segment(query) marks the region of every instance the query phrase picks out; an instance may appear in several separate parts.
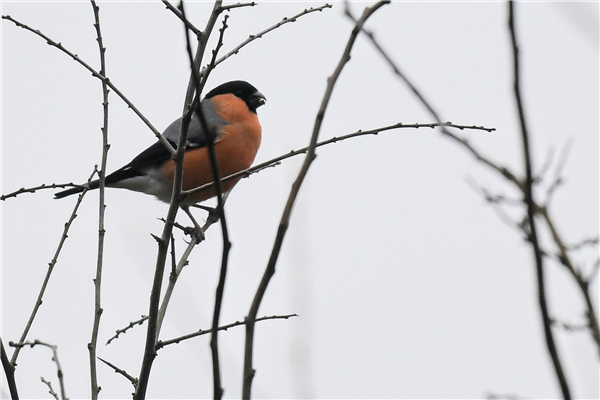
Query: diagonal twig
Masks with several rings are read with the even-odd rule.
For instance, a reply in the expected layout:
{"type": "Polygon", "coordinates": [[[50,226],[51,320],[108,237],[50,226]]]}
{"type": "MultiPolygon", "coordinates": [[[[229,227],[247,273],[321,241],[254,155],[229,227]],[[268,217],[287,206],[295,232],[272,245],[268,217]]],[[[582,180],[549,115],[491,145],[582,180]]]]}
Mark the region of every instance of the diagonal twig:
{"type": "Polygon", "coordinates": [[[99,357],[98,358],[98,359],[110,367],[117,373],[123,376],[129,380],[136,389],[138,383],[138,379],[132,376],[125,371],[125,370],[118,367],[110,362],[99,357]]]}
{"type": "Polygon", "coordinates": [[[56,42],[38,30],[32,28],[25,24],[20,22],[8,15],[2,15],[2,19],[6,19],[12,22],[17,26],[27,30],[37,35],[46,40],[47,44],[60,50],[91,72],[93,76],[103,81],[121,98],[148,127],[167,149],[172,156],[176,153],[173,147],[164,137],[123,93],[105,76],[93,68],[76,54],[64,47],[60,42],[56,42]]]}
{"type": "MultiPolygon", "coordinates": [[[[179,342],[192,338],[208,334],[212,332],[212,328],[204,330],[201,329],[197,331],[171,339],[167,340],[162,340],[158,342],[157,346],[157,350],[162,348],[168,345],[181,343],[179,342]]],[[[297,314],[289,314],[285,315],[276,315],[260,317],[255,320],[257,322],[266,320],[281,319],[287,319],[298,316],[297,314]]],[[[220,331],[225,330],[225,331],[233,327],[241,326],[246,324],[246,321],[237,321],[232,323],[218,327],[217,329],[220,331]]]]}
{"type": "Polygon", "coordinates": [[[269,260],[246,319],[246,331],[242,396],[243,400],[250,400],[252,383],[255,373],[253,366],[253,349],[255,320],[261,303],[271,278],[275,272],[275,268],[289,224],[293,208],[301,186],[313,161],[316,156],[315,151],[323,119],[336,82],[346,64],[350,58],[350,54],[356,39],[367,19],[382,6],[389,3],[389,1],[380,1],[371,7],[366,8],[361,18],[356,22],[340,60],[333,73],[327,80],[328,84],[316,117],[307,153],[300,171],[292,187],[283,213],[280,222],[269,260]]]}
{"type": "MultiPolygon", "coordinates": [[[[241,49],[252,42],[263,37],[265,35],[287,23],[296,22],[298,18],[311,13],[316,12],[320,12],[328,8],[332,8],[332,5],[328,4],[318,7],[314,7],[308,8],[290,17],[284,17],[282,20],[266,29],[255,34],[251,35],[244,41],[220,58],[215,62],[215,66],[223,62],[227,59],[234,55],[238,54],[241,49]]],[[[201,75],[204,75],[206,67],[201,70],[201,75]]]]}
{"type": "Polygon", "coordinates": [[[148,318],[148,316],[142,314],[141,318],[135,321],[131,321],[125,328],[119,329],[116,330],[116,334],[112,337],[106,342],[106,345],[109,345],[113,340],[117,339],[120,335],[125,333],[136,325],[142,325],[148,318]]]}
{"type": "MultiPolygon", "coordinates": [[[[19,340],[19,343],[23,343],[26,339],[33,322],[42,303],[42,299],[44,295],[51,276],[63,246],[68,236],[68,232],[73,222],[77,215],[77,212],[88,189],[87,187],[79,196],[71,214],[64,226],[63,233],[51,262],[48,264],[48,268],[33,309],[19,340]]],[[[13,353],[10,363],[15,366],[20,351],[23,346],[18,346],[13,353]]],[[[93,177],[97,172],[96,166],[88,179],[88,186],[93,177]]]]}
{"type": "MultiPolygon", "coordinates": [[[[491,128],[471,125],[472,126],[453,124],[449,122],[443,122],[441,123],[423,123],[409,124],[399,123],[369,130],[360,130],[356,132],[331,138],[317,143],[316,148],[343,141],[352,138],[369,135],[378,135],[379,133],[391,130],[407,128],[405,129],[434,128],[440,126],[455,128],[461,130],[481,130],[489,132],[495,131],[495,128],[491,128]]],[[[242,176],[247,177],[268,167],[277,165],[282,161],[286,159],[307,153],[310,146],[296,150],[292,150],[282,155],[256,165],[252,167],[224,177],[220,180],[223,182],[242,176]]],[[[206,189],[213,185],[213,182],[182,192],[186,195],[191,195],[206,189]]]]}

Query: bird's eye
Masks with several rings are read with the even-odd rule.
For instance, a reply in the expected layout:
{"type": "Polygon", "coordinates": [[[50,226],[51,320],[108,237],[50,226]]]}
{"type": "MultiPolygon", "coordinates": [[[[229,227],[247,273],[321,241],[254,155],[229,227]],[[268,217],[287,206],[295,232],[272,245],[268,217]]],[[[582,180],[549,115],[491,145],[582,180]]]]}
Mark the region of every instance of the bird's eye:
{"type": "Polygon", "coordinates": [[[237,91],[233,94],[236,94],[234,95],[241,98],[243,94],[241,91],[237,91]]]}

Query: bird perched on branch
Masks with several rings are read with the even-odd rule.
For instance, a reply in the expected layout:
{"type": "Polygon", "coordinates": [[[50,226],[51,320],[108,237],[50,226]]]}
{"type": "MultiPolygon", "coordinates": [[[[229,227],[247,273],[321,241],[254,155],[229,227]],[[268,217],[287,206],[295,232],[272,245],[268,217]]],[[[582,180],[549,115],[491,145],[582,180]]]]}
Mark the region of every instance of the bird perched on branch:
{"type": "MultiPolygon", "coordinates": [[[[209,91],[201,103],[202,112],[207,126],[215,131],[210,133],[215,135],[214,147],[221,178],[251,167],[261,142],[261,128],[256,112],[258,107],[265,104],[266,98],[252,85],[244,81],[232,81],[223,84],[209,91]]],[[[156,196],[161,201],[170,202],[173,186],[175,163],[166,147],[159,141],[142,152],[129,163],[106,177],[105,181],[106,187],[123,188],[156,196]]],[[[194,112],[189,126],[184,161],[183,190],[189,190],[214,181],[208,150],[208,137],[197,114],[194,112]]],[[[166,128],[163,135],[176,150],[183,119],[179,118],[166,128]]],[[[215,196],[215,189],[211,187],[184,198],[183,205],[187,206],[195,204],[215,196]]],[[[55,194],[55,198],[61,198],[84,191],[84,186],[69,189],[55,194]]],[[[223,193],[229,192],[241,177],[222,182],[223,193]]],[[[89,183],[90,190],[99,188],[99,181],[95,180],[89,183]]]]}

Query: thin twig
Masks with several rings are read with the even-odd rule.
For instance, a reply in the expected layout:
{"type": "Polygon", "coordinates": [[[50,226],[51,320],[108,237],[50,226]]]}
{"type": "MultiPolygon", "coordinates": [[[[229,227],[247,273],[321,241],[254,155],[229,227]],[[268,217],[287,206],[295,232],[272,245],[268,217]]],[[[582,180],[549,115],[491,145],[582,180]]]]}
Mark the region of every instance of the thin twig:
{"type": "MultiPolygon", "coordinates": [[[[495,131],[495,128],[491,128],[480,126],[470,126],[453,124],[449,122],[444,122],[440,123],[421,123],[409,124],[399,123],[374,129],[366,130],[360,130],[356,132],[331,138],[317,143],[316,148],[334,143],[341,142],[345,140],[357,137],[369,135],[378,135],[379,133],[391,130],[407,128],[407,129],[432,128],[441,126],[450,127],[462,130],[481,130],[489,132],[495,131]]],[[[296,150],[294,150],[249,168],[227,176],[222,178],[221,183],[239,177],[247,177],[264,169],[269,167],[278,165],[283,160],[303,154],[308,153],[309,146],[296,150]]],[[[183,192],[182,194],[188,196],[204,190],[212,186],[212,182],[183,192]]]]}
{"type": "Polygon", "coordinates": [[[253,7],[258,4],[254,3],[256,2],[244,3],[238,3],[230,5],[222,6],[221,7],[221,11],[228,11],[235,8],[248,7],[253,7]]]}
{"type": "Polygon", "coordinates": [[[49,390],[49,394],[50,394],[57,400],[59,400],[59,396],[58,395],[53,388],[51,382],[47,380],[43,377],[40,377],[42,382],[47,386],[49,390]]]}
{"type": "Polygon", "coordinates": [[[119,89],[105,76],[93,68],[87,63],[81,59],[78,55],[73,53],[64,47],[60,42],[56,42],[38,30],[36,30],[16,20],[9,15],[3,15],[1,19],[6,19],[12,22],[19,27],[23,28],[45,39],[48,45],[55,47],[59,49],[92,73],[92,75],[106,83],[128,106],[148,127],[163,144],[170,154],[174,155],[175,151],[171,145],[167,140],[119,89]]]}
{"type": "MultiPolygon", "coordinates": [[[[291,17],[284,17],[281,21],[262,31],[250,36],[244,41],[220,58],[215,62],[215,66],[221,63],[232,56],[238,54],[241,49],[255,40],[262,38],[266,34],[280,27],[281,26],[291,22],[296,22],[297,19],[303,16],[314,12],[321,11],[327,8],[331,8],[333,6],[329,4],[324,5],[319,7],[313,7],[306,9],[301,12],[296,14],[291,17]]],[[[200,73],[202,76],[205,72],[206,66],[200,73]]]]}
{"type": "Polygon", "coordinates": [[[371,7],[366,8],[361,18],[356,23],[351,33],[345,49],[339,62],[332,75],[327,80],[328,84],[315,120],[308,151],[301,169],[292,187],[283,213],[280,222],[269,260],[247,316],[244,361],[242,399],[250,400],[252,383],[255,372],[253,365],[254,326],[257,314],[268,285],[275,272],[275,268],[289,224],[293,208],[301,186],[311,164],[316,156],[315,151],[323,119],[336,82],[346,64],[350,59],[350,53],[357,37],[367,19],[377,10],[390,1],[380,1],[371,7]]]}
{"type": "MultiPolygon", "coordinates": [[[[400,69],[400,68],[391,58],[378,42],[373,33],[367,30],[363,30],[373,45],[379,52],[392,69],[395,74],[406,84],[438,123],[443,121],[439,113],[434,109],[432,105],[400,69]]],[[[477,149],[470,144],[466,138],[462,138],[454,134],[443,126],[441,126],[440,132],[461,145],[479,161],[491,168],[516,185],[521,189],[523,185],[516,175],[507,168],[496,163],[484,155],[477,149]]],[[[356,21],[349,8],[349,2],[345,1],[346,6],[345,11],[347,16],[354,21],[356,21]]]]}
{"type": "Polygon", "coordinates": [[[32,348],[38,345],[47,347],[51,349],[53,354],[52,360],[55,364],[57,368],[57,375],[59,382],[62,400],[68,400],[65,391],[63,372],[58,357],[57,346],[44,342],[37,340],[31,342],[18,342],[20,343],[9,342],[9,345],[17,349],[21,349],[25,346],[29,346],[32,348]]]}
{"type": "MultiPolygon", "coordinates": [[[[191,239],[186,249],[182,255],[179,261],[173,269],[169,277],[169,282],[159,309],[157,328],[157,338],[159,336],[168,305],[178,279],[184,267],[188,265],[189,261],[189,256],[193,248],[204,239],[198,235],[192,235],[191,239]]],[[[218,218],[213,218],[211,213],[205,224],[201,227],[201,231],[204,232],[212,225],[217,222],[218,218]]]]}
{"type": "Polygon", "coordinates": [[[590,280],[586,280],[582,273],[577,269],[571,260],[567,247],[564,243],[551,217],[548,209],[544,206],[536,206],[537,210],[545,221],[554,242],[558,248],[558,252],[557,257],[563,266],[564,265],[575,280],[583,296],[586,307],[586,315],[591,334],[596,344],[600,356],[600,328],[595,308],[590,293],[590,280]]]}
{"type": "Polygon", "coordinates": [[[588,238],[580,241],[571,245],[565,245],[565,248],[570,251],[577,251],[589,246],[598,246],[600,238],[597,236],[595,237],[588,238]]]}
{"type": "Polygon", "coordinates": [[[197,36],[201,35],[202,33],[200,29],[199,29],[195,26],[186,18],[183,15],[179,9],[171,4],[170,2],[166,0],[162,0],[163,4],[165,4],[166,8],[168,9],[174,14],[185,24],[186,28],[190,30],[197,36]]]}
{"type": "MultiPolygon", "coordinates": [[[[212,333],[212,328],[204,330],[201,329],[197,331],[171,339],[167,340],[162,340],[158,342],[157,346],[157,350],[169,345],[173,344],[177,344],[188,339],[212,333]]],[[[290,314],[286,315],[277,315],[260,317],[255,320],[257,322],[266,320],[279,319],[287,319],[298,316],[297,314],[290,314]]],[[[238,321],[226,325],[218,327],[219,331],[227,330],[230,328],[238,326],[245,325],[247,321],[238,321]]]]}
{"type": "MultiPolygon", "coordinates": [[[[103,256],[105,232],[104,224],[105,212],[105,181],[107,160],[109,147],[108,140],[108,110],[108,100],[109,92],[106,80],[101,80],[102,85],[103,103],[103,125],[101,129],[102,135],[101,167],[99,171],[99,200],[98,223],[98,244],[96,274],[93,280],[94,284],[94,319],[90,341],[88,345],[90,368],[90,372],[91,396],[92,400],[97,400],[100,389],[98,384],[97,371],[96,353],[100,321],[103,310],[101,306],[101,288],[102,278],[103,256]]],[[[105,56],[106,50],[104,46],[101,31],[99,13],[99,8],[94,0],[90,0],[94,14],[94,25],[96,32],[101,66],[100,71],[100,75],[107,76],[105,56]]]]}
{"type": "MultiPolygon", "coordinates": [[[[62,235],[54,255],[51,261],[48,265],[47,271],[32,312],[24,329],[19,340],[19,344],[25,341],[36,316],[39,308],[42,304],[42,299],[54,268],[58,260],[59,255],[68,236],[68,232],[74,220],[77,216],[77,212],[84,197],[87,192],[88,188],[85,188],[78,197],[77,201],[67,222],[65,223],[62,235]]],[[[21,347],[16,347],[11,359],[11,364],[15,366],[21,347]]],[[[94,170],[88,179],[88,186],[93,177],[97,172],[97,168],[94,166],[94,170]]]]}
{"type": "Polygon", "coordinates": [[[141,318],[135,321],[130,322],[125,328],[119,329],[116,330],[116,334],[112,337],[106,342],[106,345],[109,345],[113,340],[117,339],[120,335],[125,333],[136,325],[140,325],[141,326],[148,318],[148,316],[142,314],[141,318]]]}
{"type": "Polygon", "coordinates": [[[555,344],[548,310],[546,297],[543,258],[538,238],[535,216],[537,210],[534,203],[533,192],[532,159],[529,142],[529,137],[521,95],[520,82],[519,48],[517,41],[514,19],[514,4],[512,0],[508,2],[509,10],[509,18],[508,25],[512,44],[514,84],[514,92],[519,118],[524,157],[525,171],[526,178],[524,184],[524,202],[527,208],[527,214],[529,229],[529,240],[534,254],[537,277],[538,298],[542,319],[547,348],[553,364],[556,375],[560,385],[563,397],[566,400],[571,398],[569,387],[555,344]]]}
{"type": "Polygon", "coordinates": [[[26,193],[34,193],[39,190],[48,189],[64,188],[71,187],[82,187],[82,185],[78,185],[71,182],[70,183],[60,184],[54,184],[56,183],[48,184],[44,184],[37,186],[29,188],[23,187],[13,192],[0,196],[0,200],[3,201],[9,198],[16,197],[21,194],[26,193]]]}
{"type": "Polygon", "coordinates": [[[123,376],[129,380],[136,389],[138,383],[138,379],[134,377],[129,374],[123,369],[122,369],[111,363],[99,357],[98,358],[98,359],[110,367],[117,373],[123,376]]]}

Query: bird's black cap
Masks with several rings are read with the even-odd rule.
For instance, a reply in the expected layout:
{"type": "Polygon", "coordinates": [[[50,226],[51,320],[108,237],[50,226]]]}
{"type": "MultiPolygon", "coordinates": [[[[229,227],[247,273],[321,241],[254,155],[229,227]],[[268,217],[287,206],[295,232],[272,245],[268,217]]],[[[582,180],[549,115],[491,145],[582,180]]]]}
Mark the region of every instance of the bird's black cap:
{"type": "Polygon", "coordinates": [[[256,113],[256,109],[265,103],[266,99],[264,95],[257,90],[254,86],[244,81],[236,80],[238,81],[231,81],[218,86],[207,93],[206,97],[204,98],[209,99],[218,95],[227,94],[232,94],[246,102],[250,111],[256,113]]]}

